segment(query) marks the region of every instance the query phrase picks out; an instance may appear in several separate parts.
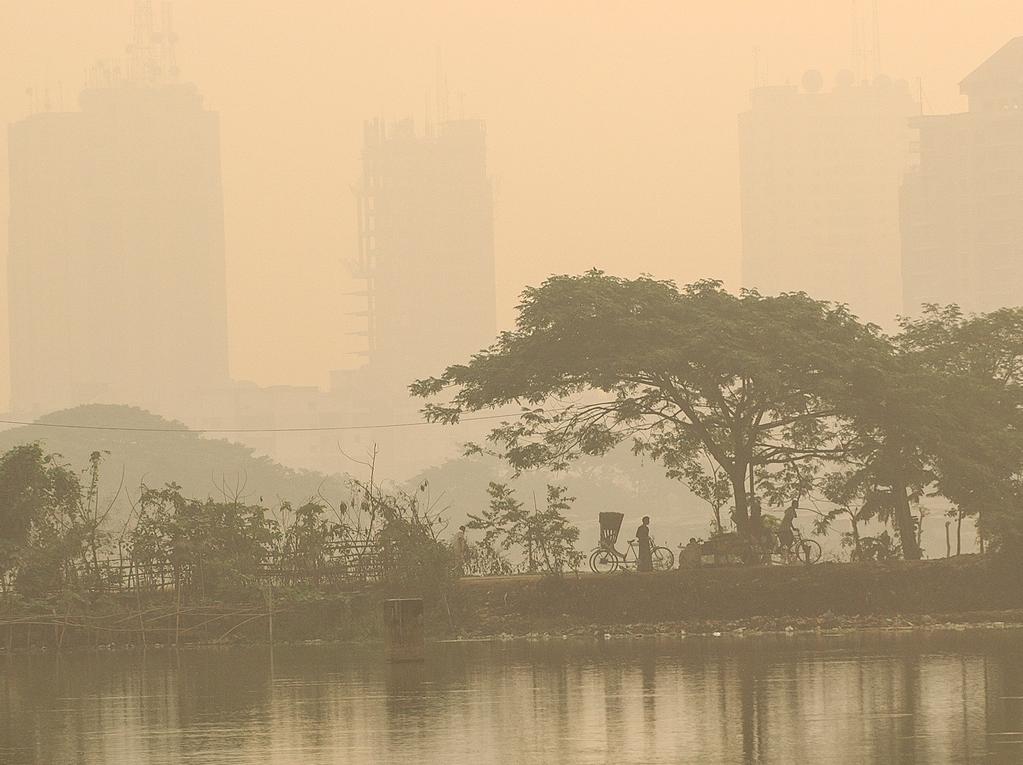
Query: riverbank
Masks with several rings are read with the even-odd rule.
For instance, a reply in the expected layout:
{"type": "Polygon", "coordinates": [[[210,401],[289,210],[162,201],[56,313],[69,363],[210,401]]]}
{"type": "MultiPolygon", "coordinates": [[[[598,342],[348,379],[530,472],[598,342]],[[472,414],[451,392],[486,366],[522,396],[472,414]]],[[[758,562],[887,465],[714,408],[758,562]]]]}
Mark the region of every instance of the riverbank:
{"type": "MultiPolygon", "coordinates": [[[[1023,626],[1023,565],[995,558],[966,556],[933,561],[870,563],[832,563],[810,566],[712,567],[656,573],[573,574],[557,577],[531,576],[457,580],[445,595],[426,594],[426,628],[429,639],[592,637],[644,635],[791,633],[873,630],[943,629],[1023,626]]],[[[169,592],[141,602],[135,597],[108,597],[72,603],[22,604],[7,601],[0,608],[0,651],[97,649],[117,647],[312,641],[373,642],[381,639],[380,602],[386,598],[421,594],[372,587],[358,592],[313,595],[282,592],[250,602],[176,603],[169,592]]]]}
{"type": "Polygon", "coordinates": [[[931,626],[1023,624],[1023,566],[1000,559],[974,555],[930,561],[897,561],[881,563],[830,563],[811,566],[710,567],[649,574],[625,572],[602,576],[585,575],[529,580],[462,580],[451,606],[458,633],[467,637],[498,635],[659,633],[664,632],[707,633],[733,631],[773,632],[848,629],[905,629],[931,626]]]}

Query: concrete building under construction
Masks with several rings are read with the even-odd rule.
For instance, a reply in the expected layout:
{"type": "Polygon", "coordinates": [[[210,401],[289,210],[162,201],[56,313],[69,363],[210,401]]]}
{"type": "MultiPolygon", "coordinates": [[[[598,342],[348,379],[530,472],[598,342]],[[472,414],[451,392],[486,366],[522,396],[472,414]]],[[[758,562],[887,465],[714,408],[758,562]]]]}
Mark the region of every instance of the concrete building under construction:
{"type": "Polygon", "coordinates": [[[903,275],[905,311],[914,315],[924,303],[957,304],[967,311],[989,311],[1023,303],[1023,90],[1023,37],[1017,37],[1001,48],[960,83],[961,93],[968,97],[968,111],[958,114],[921,116],[911,123],[919,130],[919,162],[906,178],[902,198],[903,275]]]}
{"type": "Polygon", "coordinates": [[[378,394],[405,399],[405,388],[415,379],[439,373],[449,364],[459,363],[494,340],[496,324],[492,185],[487,173],[485,124],[477,119],[446,120],[418,135],[410,119],[389,126],[378,120],[366,124],[362,178],[357,190],[359,225],[359,251],[353,272],[366,283],[365,333],[368,376],[378,394]]]}
{"type": "Polygon", "coordinates": [[[820,73],[810,70],[803,78],[801,86],[755,87],[751,93],[751,108],[739,117],[743,286],[769,294],[802,290],[814,297],[847,303],[860,318],[890,326],[902,307],[900,280],[899,189],[910,151],[912,134],[907,121],[919,111],[907,85],[879,75],[868,82],[857,82],[851,73],[840,73],[832,90],[825,90],[820,73]]]}
{"type": "Polygon", "coordinates": [[[124,61],[97,66],[75,112],[40,111],[9,127],[10,195],[9,298],[12,390],[12,411],[29,415],[89,402],[135,403],[160,412],[177,411],[201,389],[228,383],[224,237],[218,116],[205,107],[196,87],[178,82],[169,9],[155,15],[152,2],[137,2],[132,44],[124,61]]]}

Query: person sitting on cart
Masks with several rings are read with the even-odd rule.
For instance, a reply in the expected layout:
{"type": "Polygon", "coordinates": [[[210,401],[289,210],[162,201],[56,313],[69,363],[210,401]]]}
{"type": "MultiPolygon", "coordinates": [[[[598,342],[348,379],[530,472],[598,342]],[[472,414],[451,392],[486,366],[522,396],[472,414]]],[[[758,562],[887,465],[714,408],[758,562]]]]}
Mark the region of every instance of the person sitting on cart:
{"type": "Polygon", "coordinates": [[[643,516],[641,524],[637,530],[636,535],[638,542],[638,571],[643,572],[648,572],[653,570],[652,559],[652,551],[649,526],[650,520],[650,516],[643,516]]]}
{"type": "Polygon", "coordinates": [[[703,552],[701,542],[694,537],[691,537],[688,543],[682,549],[679,558],[679,567],[699,567],[702,563],[702,556],[703,552]]]}

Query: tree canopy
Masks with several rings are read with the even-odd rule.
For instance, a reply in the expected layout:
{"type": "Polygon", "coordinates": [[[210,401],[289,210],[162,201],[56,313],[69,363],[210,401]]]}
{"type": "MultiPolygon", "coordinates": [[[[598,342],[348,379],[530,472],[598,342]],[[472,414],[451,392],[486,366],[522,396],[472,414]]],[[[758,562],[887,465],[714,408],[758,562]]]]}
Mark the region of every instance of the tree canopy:
{"type": "Polygon", "coordinates": [[[422,398],[448,394],[447,401],[427,403],[423,413],[430,421],[455,422],[465,413],[517,404],[521,413],[492,429],[486,449],[502,456],[517,470],[536,467],[562,468],[580,455],[602,455],[624,441],[663,463],[669,475],[683,479],[716,507],[730,489],[734,524],[744,534],[759,528],[758,481],[768,493],[801,492],[823,465],[843,462],[845,474],[895,519],[906,557],[920,557],[908,500],[934,484],[956,502],[984,501],[986,507],[1005,498],[1006,476],[1019,464],[1018,433],[1006,425],[1019,406],[1012,388],[1021,373],[1018,315],[989,316],[986,325],[951,314],[905,323],[901,336],[889,339],[875,326],[862,323],[844,306],[814,299],[800,292],[766,297],[752,290],[730,295],[717,281],[703,281],[684,287],[647,277],[624,279],[595,270],[578,276],[554,276],[524,292],[515,327],[464,363],[449,366],[440,376],[415,382],[410,390],[422,398]]]}
{"type": "Polygon", "coordinates": [[[706,452],[727,475],[732,487],[736,524],[741,528],[758,513],[747,482],[753,468],[829,456],[838,452],[834,422],[840,403],[852,395],[867,396],[882,385],[889,356],[876,328],[860,324],[845,307],[811,299],[802,293],[767,298],[753,291],[731,296],[718,282],[699,282],[679,290],[673,283],[645,277],[628,280],[593,271],[580,276],[555,276],[524,294],[515,330],[501,334],[494,346],[475,355],[468,363],[449,367],[442,376],[414,383],[413,392],[424,397],[453,389],[449,403],[427,405],[425,412],[430,420],[452,422],[465,412],[512,404],[524,405],[522,416],[493,430],[489,439],[516,468],[564,464],[580,454],[602,454],[626,438],[682,475],[706,452]]]}

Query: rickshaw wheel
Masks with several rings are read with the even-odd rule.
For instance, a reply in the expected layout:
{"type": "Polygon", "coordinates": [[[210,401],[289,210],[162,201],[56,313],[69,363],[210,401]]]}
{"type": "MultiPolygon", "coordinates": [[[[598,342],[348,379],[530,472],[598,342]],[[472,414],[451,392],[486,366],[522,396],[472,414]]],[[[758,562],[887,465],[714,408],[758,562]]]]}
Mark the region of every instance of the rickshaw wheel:
{"type": "Polygon", "coordinates": [[[605,549],[599,548],[593,551],[589,559],[589,566],[594,573],[610,573],[616,570],[620,564],[619,558],[616,553],[605,549]]]}

